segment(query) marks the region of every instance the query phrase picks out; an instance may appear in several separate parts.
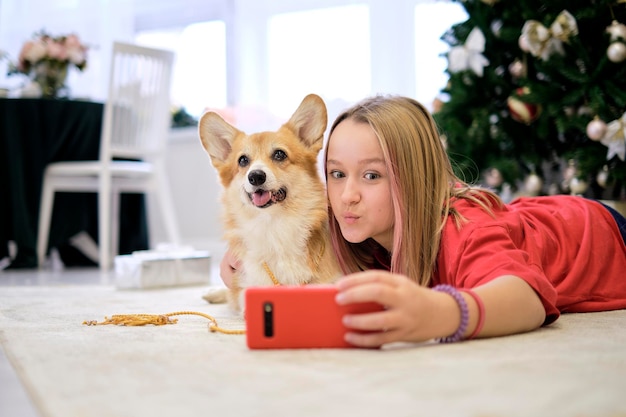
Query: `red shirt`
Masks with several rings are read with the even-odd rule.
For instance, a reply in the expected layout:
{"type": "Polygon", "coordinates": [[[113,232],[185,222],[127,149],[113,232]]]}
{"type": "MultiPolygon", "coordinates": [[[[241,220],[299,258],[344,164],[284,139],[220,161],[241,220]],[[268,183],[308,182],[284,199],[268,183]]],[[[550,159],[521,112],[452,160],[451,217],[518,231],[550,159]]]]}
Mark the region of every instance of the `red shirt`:
{"type": "Polygon", "coordinates": [[[433,285],[444,283],[460,288],[470,288],[478,286],[503,275],[514,275],[526,281],[539,295],[546,311],[545,325],[555,321],[561,312],[586,312],[621,309],[626,308],[626,249],[615,220],[608,211],[598,202],[579,197],[560,195],[547,197],[520,198],[501,208],[493,207],[495,218],[475,204],[464,199],[455,200],[452,206],[469,221],[458,230],[452,218],[448,219],[442,234],[433,285]]]}

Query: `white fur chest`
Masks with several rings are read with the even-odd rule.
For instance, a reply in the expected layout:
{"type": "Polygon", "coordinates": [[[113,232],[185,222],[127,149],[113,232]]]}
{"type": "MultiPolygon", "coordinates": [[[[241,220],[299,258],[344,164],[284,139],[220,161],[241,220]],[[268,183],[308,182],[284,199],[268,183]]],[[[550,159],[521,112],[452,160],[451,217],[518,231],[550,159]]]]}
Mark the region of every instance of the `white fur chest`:
{"type": "Polygon", "coordinates": [[[297,285],[310,282],[314,273],[309,269],[308,238],[311,227],[301,215],[291,217],[287,215],[277,216],[268,212],[252,220],[242,221],[238,232],[246,246],[246,252],[241,260],[244,273],[240,280],[240,284],[243,288],[255,285],[274,285],[264,266],[265,263],[269,269],[280,283],[286,285],[297,285]]]}

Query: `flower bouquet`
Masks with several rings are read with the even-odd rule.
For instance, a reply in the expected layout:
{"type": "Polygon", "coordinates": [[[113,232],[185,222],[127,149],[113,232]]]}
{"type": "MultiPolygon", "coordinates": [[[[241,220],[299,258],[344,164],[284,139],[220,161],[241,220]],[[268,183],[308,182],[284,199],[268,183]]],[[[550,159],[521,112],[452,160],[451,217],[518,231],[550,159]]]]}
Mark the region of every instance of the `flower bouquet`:
{"type": "Polygon", "coordinates": [[[87,48],[75,34],[65,35],[54,37],[42,31],[35,34],[32,39],[24,43],[20,52],[17,63],[9,65],[8,74],[25,74],[29,76],[33,84],[40,89],[41,97],[56,98],[67,93],[66,80],[68,67],[73,66],[82,72],[87,66],[87,48]]]}

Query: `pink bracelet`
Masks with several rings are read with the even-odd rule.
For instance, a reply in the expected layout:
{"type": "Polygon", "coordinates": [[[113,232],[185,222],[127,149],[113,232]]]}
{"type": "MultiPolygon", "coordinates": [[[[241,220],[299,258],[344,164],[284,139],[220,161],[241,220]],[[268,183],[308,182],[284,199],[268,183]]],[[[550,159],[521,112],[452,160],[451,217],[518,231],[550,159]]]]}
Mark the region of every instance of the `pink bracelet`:
{"type": "Polygon", "coordinates": [[[461,310],[461,318],[459,326],[455,332],[452,335],[437,339],[441,343],[451,343],[461,341],[469,323],[469,310],[466,301],[458,290],[449,285],[441,284],[432,288],[433,290],[445,293],[453,297],[461,310]]]}
{"type": "Polygon", "coordinates": [[[474,330],[470,336],[465,340],[470,340],[474,338],[479,334],[483,327],[485,319],[485,309],[484,304],[481,298],[472,290],[464,289],[461,291],[466,293],[472,297],[476,303],[478,307],[478,321],[476,326],[474,330]]]}

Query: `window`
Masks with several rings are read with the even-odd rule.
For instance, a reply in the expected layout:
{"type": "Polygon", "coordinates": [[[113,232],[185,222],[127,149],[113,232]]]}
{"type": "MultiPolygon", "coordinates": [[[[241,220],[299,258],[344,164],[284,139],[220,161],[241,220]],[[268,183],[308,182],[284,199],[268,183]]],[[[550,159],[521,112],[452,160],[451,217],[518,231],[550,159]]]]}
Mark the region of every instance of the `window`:
{"type": "Polygon", "coordinates": [[[355,101],[369,95],[371,82],[370,59],[369,10],[367,6],[359,5],[347,6],[280,14],[271,17],[268,24],[269,108],[276,116],[289,117],[293,112],[297,104],[309,93],[315,93],[323,97],[330,107],[335,101],[343,109],[343,103],[355,101]]]}
{"type": "Polygon", "coordinates": [[[227,102],[226,85],[226,43],[225,24],[220,20],[193,24],[184,28],[153,31],[144,31],[137,34],[135,38],[136,42],[147,46],[172,50],[176,52],[172,83],[172,105],[184,108],[192,116],[199,117],[207,107],[216,108],[225,107],[227,102]]]}
{"type": "Polygon", "coordinates": [[[447,59],[439,55],[448,51],[449,45],[439,39],[454,24],[465,21],[469,18],[462,6],[455,3],[437,2],[420,4],[415,7],[416,83],[417,89],[416,98],[431,111],[433,100],[439,95],[440,91],[447,83],[448,77],[445,71],[447,67],[447,59]]]}

